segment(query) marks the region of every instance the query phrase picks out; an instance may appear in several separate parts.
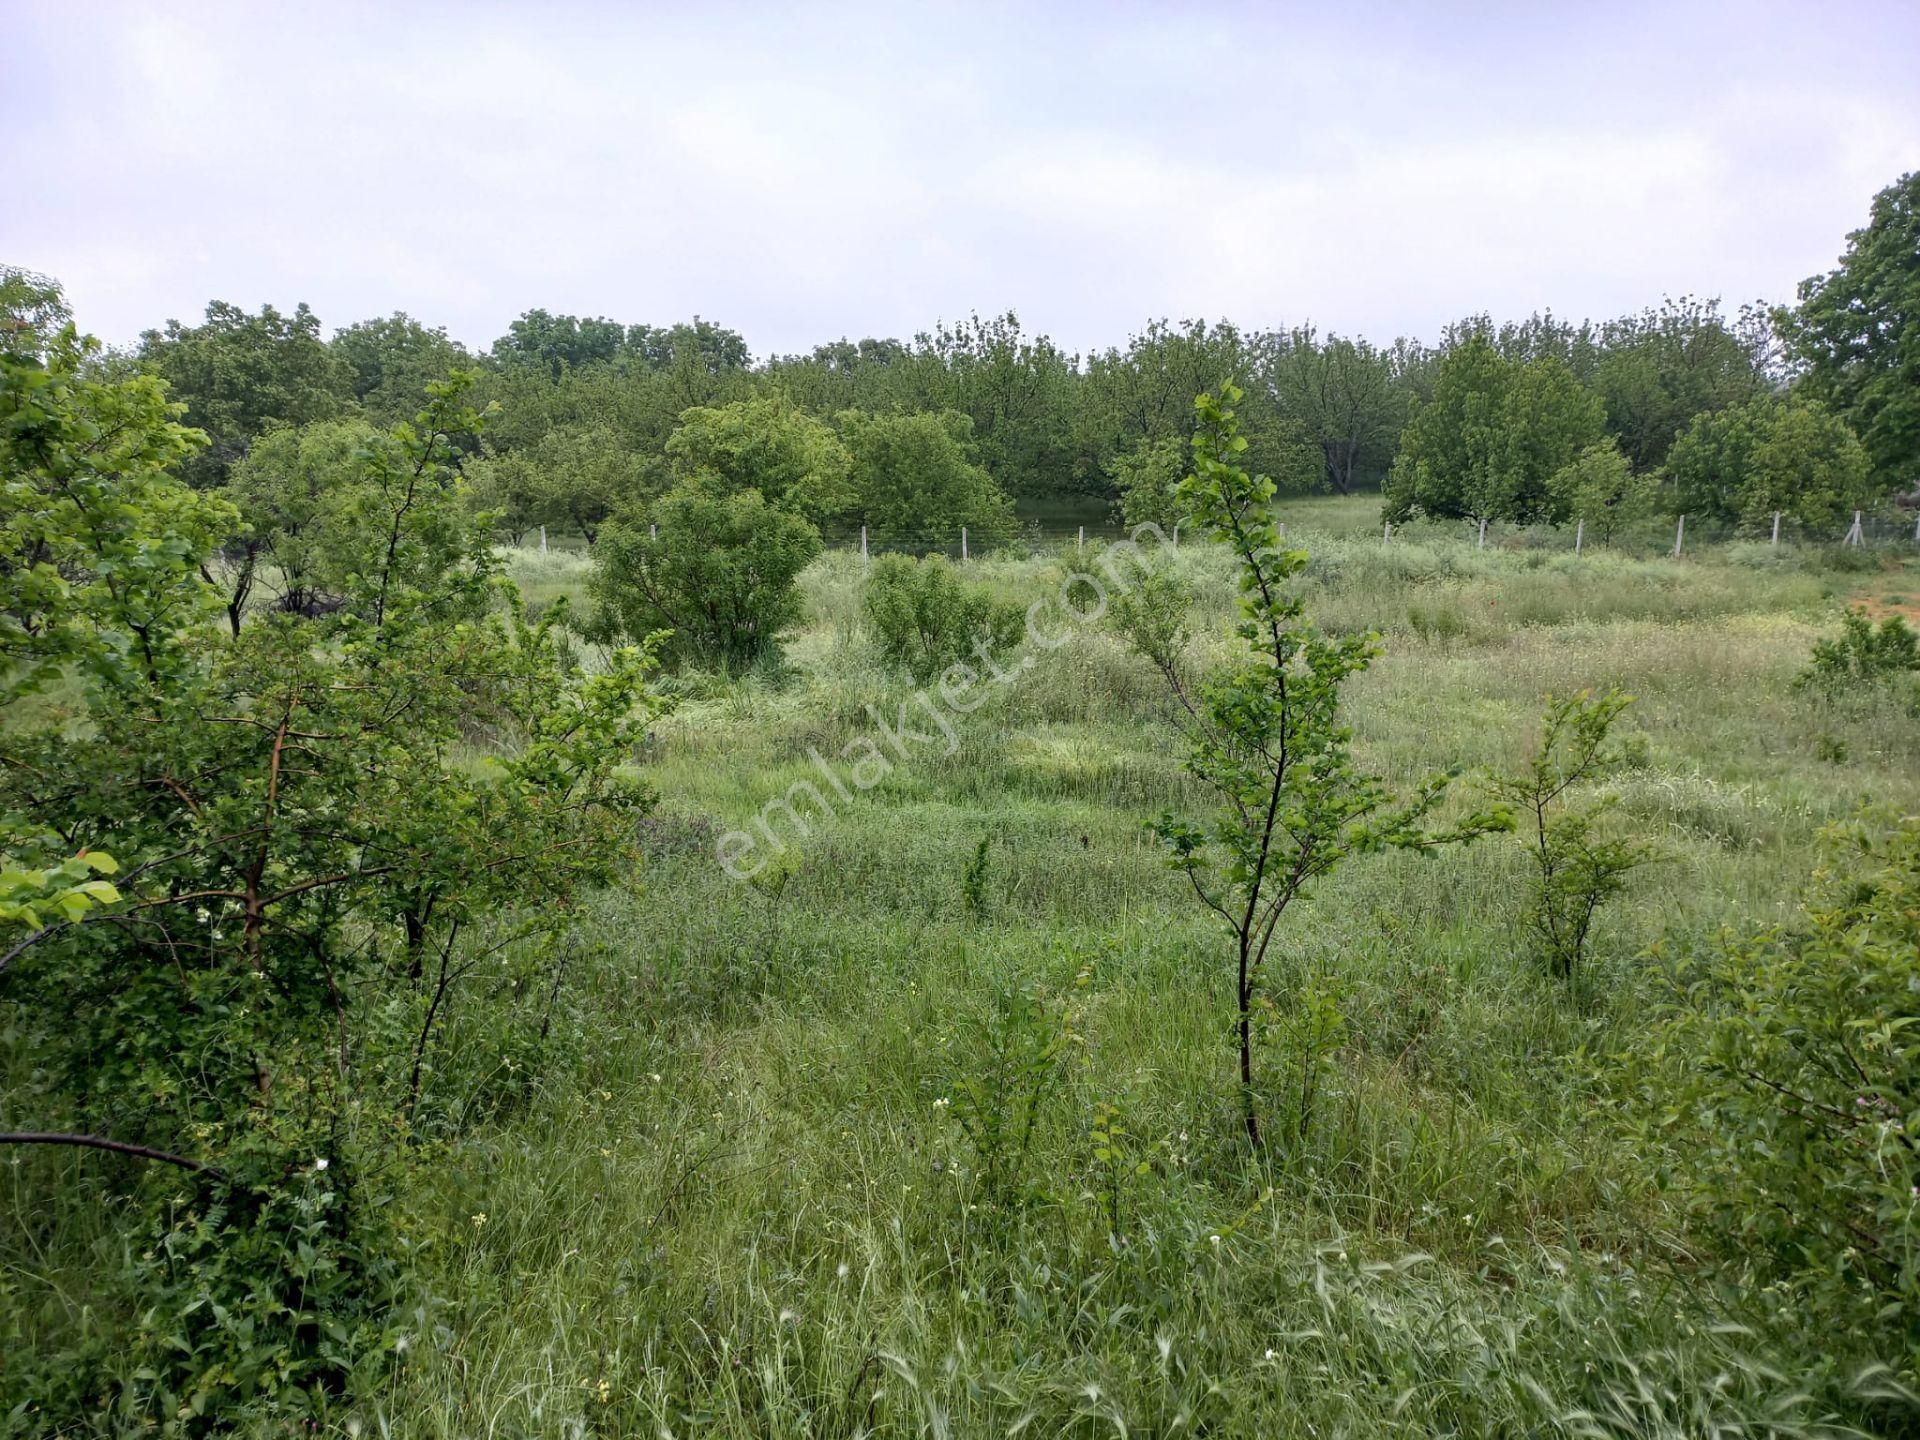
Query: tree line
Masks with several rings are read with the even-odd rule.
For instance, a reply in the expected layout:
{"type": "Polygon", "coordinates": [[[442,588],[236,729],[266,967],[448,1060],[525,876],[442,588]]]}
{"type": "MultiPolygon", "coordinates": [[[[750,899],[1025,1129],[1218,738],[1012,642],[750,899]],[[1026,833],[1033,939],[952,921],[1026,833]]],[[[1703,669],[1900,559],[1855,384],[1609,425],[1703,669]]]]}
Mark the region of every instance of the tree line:
{"type": "MultiPolygon", "coordinates": [[[[792,616],[794,581],[830,536],[870,532],[895,547],[944,550],[964,529],[977,547],[1014,534],[1019,503],[1105,496],[1131,525],[1181,526],[1193,396],[1234,380],[1245,463],[1284,494],[1380,489],[1386,518],[1577,525],[1598,544],[1660,512],[1764,534],[1782,517],[1804,532],[1837,537],[1850,512],[1920,485],[1915,326],[1916,175],[1883,190],[1835,271],[1804,282],[1796,305],[1725,312],[1717,301],[1684,296],[1606,323],[1571,323],[1548,313],[1498,325],[1483,313],[1450,325],[1433,345],[1403,339],[1386,346],[1318,330],[1245,331],[1226,321],[1150,322],[1120,346],[1080,357],[1025,331],[1014,313],[940,326],[909,341],[865,339],[757,361],[741,334],[701,318],[662,327],[528,310],[481,355],[405,314],[348,325],[328,337],[312,311],[210,305],[201,323],[147,331],[136,351],[87,364],[157,379],[206,442],[174,461],[190,488],[225,500],[235,520],[206,568],[236,635],[250,606],[310,615],[340,607],[353,585],[351,522],[366,463],[438,379],[458,375],[486,425],[454,440],[449,456],[473,508],[514,544],[549,526],[583,538],[594,553],[593,610],[579,625],[601,640],[672,631],[665,657],[731,665],[758,660],[792,616]]],[[[65,314],[57,289],[16,274],[11,308],[45,328],[65,314]]]]}

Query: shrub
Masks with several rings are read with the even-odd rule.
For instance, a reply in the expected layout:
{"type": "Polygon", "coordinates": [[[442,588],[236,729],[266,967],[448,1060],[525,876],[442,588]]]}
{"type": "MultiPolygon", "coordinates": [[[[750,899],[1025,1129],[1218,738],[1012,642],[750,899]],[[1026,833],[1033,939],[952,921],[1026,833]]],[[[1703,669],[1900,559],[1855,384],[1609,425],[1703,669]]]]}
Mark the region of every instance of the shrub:
{"type": "Polygon", "coordinates": [[[608,524],[597,543],[589,590],[596,608],[590,627],[597,635],[641,637],[670,630],[666,652],[671,658],[732,668],[749,665],[777,653],[780,638],[804,613],[796,578],[821,550],[820,535],[809,521],[768,504],[755,489],[726,493],[701,482],[684,483],[642,513],[608,524]]]}
{"type": "Polygon", "coordinates": [[[1585,691],[1569,697],[1547,696],[1540,740],[1528,765],[1520,774],[1495,781],[1494,792],[1521,813],[1536,874],[1531,905],[1532,924],[1551,972],[1562,979],[1576,979],[1587,956],[1593,923],[1599,906],[1622,889],[1627,874],[1652,859],[1651,848],[1635,840],[1600,835],[1601,814],[1613,804],[1611,797],[1579,809],[1563,804],[1573,789],[1598,777],[1623,757],[1609,742],[1611,729],[1631,698],[1613,690],[1598,696],[1585,691]]]}
{"type": "MultiPolygon", "coordinates": [[[[462,400],[468,377],[433,386],[420,418],[359,452],[337,514],[344,607],[314,621],[274,615],[228,639],[203,621],[219,604],[201,569],[233,510],[169,476],[164,461],[191,446],[152,380],[113,378],[72,335],[46,360],[0,352],[0,466],[8,484],[0,554],[50,554],[60,571],[8,565],[0,696],[15,697],[64,670],[82,722],[16,723],[0,783],[0,903],[10,945],[0,962],[8,1066],[34,1083],[0,1091],[0,1146],[86,1154],[87,1171],[20,1166],[18,1213],[101,1210],[113,1243],[76,1306],[31,1304],[27,1343],[0,1365],[0,1414],[34,1433],[318,1433],[352,1380],[391,1352],[393,1304],[411,1282],[395,1212],[430,1148],[413,1142],[446,1132],[429,1082],[451,991],[503,947],[535,954],[568,919],[575,896],[624,874],[647,791],[624,767],[647,716],[643,655],[617,654],[591,679],[568,664],[553,621],[529,626],[495,576],[491,539],[468,523],[453,442],[480,422],[462,400]],[[86,879],[97,844],[124,862],[114,887],[86,879]],[[496,737],[484,766],[453,761],[480,732],[496,737]]],[[[0,1281],[0,1314],[23,1310],[10,1265],[0,1281]]]]}
{"type": "Polygon", "coordinates": [[[1396,521],[1416,515],[1530,523],[1554,513],[1548,481],[1602,435],[1605,411],[1599,398],[1586,390],[1568,367],[1552,357],[1525,361],[1506,357],[1484,332],[1448,349],[1437,364],[1431,398],[1415,405],[1383,491],[1386,518],[1396,521]]]}
{"type": "Polygon", "coordinates": [[[1642,1095],[1648,1138],[1660,1141],[1691,1217],[1741,1294],[1778,1283],[1793,1298],[1789,1322],[1798,1332],[1854,1342],[1875,1353],[1842,1358],[1887,1362],[1909,1386],[1920,1378],[1920,1158],[1914,1131],[1920,1123],[1920,1034],[1915,998],[1920,989],[1920,817],[1885,823],[1867,819],[1829,829],[1802,919],[1789,926],[1730,940],[1672,977],[1671,1003],[1626,1061],[1642,1095]]]}
{"type": "Polygon", "coordinates": [[[1737,524],[1749,533],[1766,533],[1777,511],[1808,529],[1834,531],[1848,511],[1866,503],[1871,491],[1868,456],[1845,422],[1816,402],[1781,399],[1767,394],[1743,405],[1698,416],[1670,448],[1666,466],[1673,488],[1672,505],[1686,513],[1737,524]]]}
{"type": "Polygon", "coordinates": [[[1795,689],[1814,691],[1829,702],[1891,684],[1920,669],[1920,638],[1899,615],[1888,615],[1876,628],[1865,611],[1854,607],[1843,617],[1840,635],[1815,642],[1809,666],[1795,681],[1795,689]]]}
{"type": "MultiPolygon", "coordinates": [[[[1061,1077],[1061,1066],[1080,1039],[1071,1005],[1036,985],[1023,986],[1003,982],[994,986],[988,1008],[963,1019],[956,1028],[947,1057],[949,1094],[935,1101],[936,1111],[947,1110],[972,1149],[982,1201],[996,1207],[1019,1205],[1032,1197],[1036,1187],[1026,1172],[1036,1136],[1061,1077]]],[[[1075,988],[1085,988],[1091,973],[1084,968],[1075,979],[1075,988]]]]}
{"type": "Polygon", "coordinates": [[[994,653],[1013,645],[1021,632],[1024,618],[1017,606],[996,599],[982,587],[971,586],[959,578],[953,565],[940,555],[918,560],[899,555],[879,556],[862,591],[863,610],[880,653],[924,683],[983,647],[994,653]]]}
{"type": "Polygon", "coordinates": [[[665,447],[676,478],[702,479],[727,492],[757,490],[766,501],[818,523],[846,509],[852,499],[849,479],[850,455],[829,426],[802,411],[784,396],[771,395],[714,407],[687,409],[665,447]]]}

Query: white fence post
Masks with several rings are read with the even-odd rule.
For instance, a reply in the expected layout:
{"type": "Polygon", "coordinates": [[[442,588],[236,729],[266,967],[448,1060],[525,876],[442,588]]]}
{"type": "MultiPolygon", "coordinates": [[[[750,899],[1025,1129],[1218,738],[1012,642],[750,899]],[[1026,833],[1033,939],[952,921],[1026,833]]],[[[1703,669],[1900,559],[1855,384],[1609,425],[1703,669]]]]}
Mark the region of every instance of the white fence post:
{"type": "Polygon", "coordinates": [[[869,567],[868,527],[863,523],[860,536],[863,571],[869,567]]]}
{"type": "Polygon", "coordinates": [[[1384,523],[1383,528],[1383,543],[1390,543],[1392,534],[1392,526],[1390,521],[1384,523]]]}
{"type": "Polygon", "coordinates": [[[1173,548],[1178,548],[1181,525],[1181,522],[1176,521],[1171,538],[1171,544],[1173,548]]]}
{"type": "Polygon", "coordinates": [[[1861,546],[1864,542],[1862,520],[1862,511],[1856,510],[1852,524],[1843,541],[1843,546],[1854,547],[1861,546]]]}
{"type": "Polygon", "coordinates": [[[1673,558],[1679,558],[1683,552],[1685,515],[1681,514],[1678,518],[1675,543],[1672,553],[1673,558]]]}
{"type": "Polygon", "coordinates": [[[1480,520],[1479,526],[1477,548],[1484,550],[1488,521],[1484,518],[1480,520]]]}
{"type": "Polygon", "coordinates": [[[1772,548],[1777,548],[1779,543],[1781,512],[1773,512],[1771,543],[1772,548]]]}
{"type": "Polygon", "coordinates": [[[1576,543],[1575,550],[1578,555],[1581,551],[1583,546],[1584,528],[1584,519],[1582,518],[1577,522],[1576,535],[1576,543]]]}
{"type": "Polygon", "coordinates": [[[961,556],[962,561],[965,562],[969,559],[967,527],[962,526],[960,532],[961,556]]]}
{"type": "Polygon", "coordinates": [[[546,526],[543,524],[539,527],[540,541],[540,549],[543,554],[548,553],[548,543],[546,526]]]}
{"type": "Polygon", "coordinates": [[[1077,550],[1084,550],[1085,530],[1084,523],[1078,527],[1078,532],[1076,544],[1077,550]]]}
{"type": "Polygon", "coordinates": [[[650,538],[657,542],[658,534],[658,530],[657,523],[650,523],[650,538]]]}

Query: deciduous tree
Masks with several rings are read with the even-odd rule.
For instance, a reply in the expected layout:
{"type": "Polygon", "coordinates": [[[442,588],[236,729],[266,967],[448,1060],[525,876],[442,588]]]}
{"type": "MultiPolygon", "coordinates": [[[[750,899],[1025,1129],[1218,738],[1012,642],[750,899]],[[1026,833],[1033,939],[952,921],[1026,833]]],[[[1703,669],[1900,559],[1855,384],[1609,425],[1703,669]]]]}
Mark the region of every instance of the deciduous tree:
{"type": "MultiPolygon", "coordinates": [[[[1186,769],[1221,802],[1212,820],[1200,825],[1166,813],[1155,828],[1199,900],[1226,925],[1234,950],[1238,1074],[1243,1126],[1253,1146],[1263,1142],[1254,1071],[1256,1018],[1264,1008],[1289,1006],[1268,996],[1265,971],[1286,911],[1349,857],[1385,848],[1424,849],[1511,825],[1511,815],[1498,808],[1437,829],[1427,826],[1452,777],[1434,776],[1403,796],[1355,761],[1339,710],[1345,682],[1370,664],[1380,648],[1375,634],[1326,637],[1309,622],[1294,584],[1309,557],[1283,545],[1271,513],[1274,483],[1241,467],[1246,448],[1233,408],[1241,392],[1229,384],[1219,397],[1198,397],[1193,473],[1181,483],[1180,504],[1234,555],[1239,567],[1239,634],[1247,653],[1189,693],[1178,667],[1155,662],[1173,685],[1191,730],[1186,769]]],[[[1177,633],[1178,626],[1138,622],[1130,631],[1137,636],[1177,633]]]]}
{"type": "Polygon", "coordinates": [[[212,301],[198,326],[170,320],[164,329],[144,332],[140,352],[143,363],[167,383],[170,397],[186,406],[185,420],[206,433],[210,444],[182,463],[182,475],[198,488],[223,483],[229,469],[270,425],[298,426],[342,414],[352,403],[355,369],[321,339],[319,320],[303,302],[287,315],[266,304],[254,315],[225,302],[212,301]]]}
{"type": "Polygon", "coordinates": [[[1879,488],[1920,489],[1920,169],[1903,177],[1874,196],[1868,225],[1850,234],[1838,268],[1800,284],[1798,309],[1779,311],[1778,319],[1791,352],[1802,368],[1801,385],[1851,426],[1864,444],[1879,488]]]}

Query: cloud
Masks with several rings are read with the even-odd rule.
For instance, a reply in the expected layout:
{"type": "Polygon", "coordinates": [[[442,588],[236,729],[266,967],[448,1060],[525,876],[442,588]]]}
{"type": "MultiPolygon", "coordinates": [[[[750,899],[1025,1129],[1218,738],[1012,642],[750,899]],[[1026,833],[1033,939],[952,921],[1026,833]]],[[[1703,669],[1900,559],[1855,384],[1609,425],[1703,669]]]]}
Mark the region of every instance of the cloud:
{"type": "Polygon", "coordinates": [[[482,346],[531,305],[658,323],[698,312],[741,329],[763,355],[849,334],[899,334],[1010,306],[1075,350],[1121,341],[1151,315],[1224,315],[1256,327],[1303,321],[1366,335],[1429,334],[1466,310],[1606,316],[1680,292],[1786,299],[1799,278],[1829,266],[1872,195],[1920,153],[1920,94],[1909,82],[1920,17],[1872,6],[1610,7],[1603,13],[1497,6],[1327,10],[822,6],[781,13],[722,3],[681,12],[620,6],[331,8],[139,7],[11,6],[0,19],[0,43],[17,62],[0,108],[16,151],[15,203],[0,213],[0,257],[61,275],[84,322],[117,342],[218,296],[244,304],[309,302],[332,324],[403,308],[482,346]]]}

